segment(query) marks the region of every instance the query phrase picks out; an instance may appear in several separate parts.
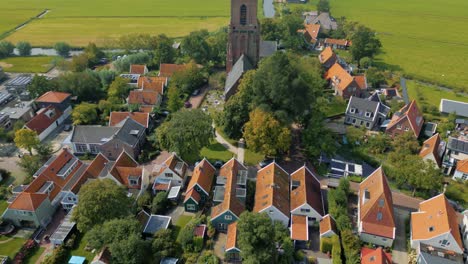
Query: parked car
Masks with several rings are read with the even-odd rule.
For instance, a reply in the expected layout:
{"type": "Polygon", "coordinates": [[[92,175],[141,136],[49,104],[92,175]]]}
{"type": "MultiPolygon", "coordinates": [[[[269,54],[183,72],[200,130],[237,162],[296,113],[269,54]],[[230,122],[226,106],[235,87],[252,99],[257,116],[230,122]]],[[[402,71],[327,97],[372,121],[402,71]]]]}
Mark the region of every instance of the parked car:
{"type": "Polygon", "coordinates": [[[68,131],[67,132],[72,130],[72,126],[70,124],[66,124],[64,127],[64,131],[68,131]]]}
{"type": "Polygon", "coordinates": [[[265,159],[259,162],[259,166],[262,168],[263,168],[270,164],[274,162],[274,159],[272,158],[267,158],[269,159],[265,159]]]}
{"type": "Polygon", "coordinates": [[[191,95],[194,96],[195,96],[199,95],[200,91],[200,89],[197,89],[193,91],[191,95]]]}
{"type": "Polygon", "coordinates": [[[167,117],[170,113],[169,111],[165,110],[164,110],[160,112],[160,115],[167,117]]]}
{"type": "Polygon", "coordinates": [[[187,108],[191,108],[192,106],[192,104],[188,101],[187,100],[184,104],[184,107],[187,108]]]}
{"type": "Polygon", "coordinates": [[[214,167],[219,169],[220,168],[224,165],[224,162],[220,160],[216,160],[218,161],[215,161],[213,165],[214,165],[214,167]]]}

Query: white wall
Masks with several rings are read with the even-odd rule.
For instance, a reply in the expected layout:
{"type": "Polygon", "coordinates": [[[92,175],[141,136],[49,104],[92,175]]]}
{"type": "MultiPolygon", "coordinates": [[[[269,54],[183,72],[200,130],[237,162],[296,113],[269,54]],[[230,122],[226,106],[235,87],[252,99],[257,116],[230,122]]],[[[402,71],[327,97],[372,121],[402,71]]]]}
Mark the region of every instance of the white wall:
{"type": "Polygon", "coordinates": [[[155,178],[157,179],[155,180],[162,180],[166,181],[170,180],[172,184],[172,186],[182,186],[184,182],[184,180],[176,173],[169,168],[167,168],[155,178]],[[165,173],[172,173],[173,175],[173,177],[167,177],[166,178],[165,173]]]}
{"type": "Polygon", "coordinates": [[[365,233],[360,233],[359,237],[361,238],[359,239],[365,242],[383,246],[384,247],[391,247],[393,243],[393,239],[377,236],[365,233]]]}
{"type": "Polygon", "coordinates": [[[281,221],[287,228],[289,224],[289,217],[285,215],[275,207],[274,206],[270,206],[259,212],[262,213],[266,213],[272,220],[276,220],[281,221]]]}
{"type": "Polygon", "coordinates": [[[453,251],[459,254],[463,254],[463,249],[460,248],[456,241],[453,237],[450,232],[428,239],[424,240],[412,240],[411,244],[412,248],[418,248],[420,243],[421,243],[429,245],[440,248],[444,248],[444,249],[453,251]],[[442,246],[440,242],[445,239],[450,243],[448,246],[442,246]]]}
{"type": "Polygon", "coordinates": [[[314,222],[318,222],[322,219],[322,215],[321,215],[313,208],[309,205],[308,204],[304,204],[299,207],[291,211],[291,214],[296,215],[301,215],[308,216],[309,218],[309,225],[313,224],[312,218],[314,218],[317,220],[314,222]],[[301,212],[301,209],[308,209],[311,211],[309,212],[301,212]]]}
{"type": "Polygon", "coordinates": [[[453,179],[462,179],[464,173],[460,171],[455,170],[453,177],[453,179]]]}

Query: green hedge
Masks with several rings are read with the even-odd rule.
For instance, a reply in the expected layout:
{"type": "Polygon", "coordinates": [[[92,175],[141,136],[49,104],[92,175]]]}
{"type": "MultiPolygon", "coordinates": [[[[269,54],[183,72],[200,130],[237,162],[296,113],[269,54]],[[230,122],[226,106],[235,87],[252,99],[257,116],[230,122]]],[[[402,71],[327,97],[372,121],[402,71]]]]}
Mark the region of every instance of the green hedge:
{"type": "Polygon", "coordinates": [[[332,252],[333,245],[332,242],[332,238],[330,237],[324,237],[320,239],[320,251],[324,253],[332,252]]]}

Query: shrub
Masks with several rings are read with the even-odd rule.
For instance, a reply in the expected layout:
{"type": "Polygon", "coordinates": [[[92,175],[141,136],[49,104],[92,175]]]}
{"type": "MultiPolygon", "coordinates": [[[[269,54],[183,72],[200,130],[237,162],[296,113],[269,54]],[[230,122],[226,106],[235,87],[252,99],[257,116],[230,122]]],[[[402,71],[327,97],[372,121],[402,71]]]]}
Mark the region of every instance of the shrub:
{"type": "Polygon", "coordinates": [[[194,237],[193,242],[193,251],[196,252],[201,252],[203,248],[203,245],[204,241],[203,237],[194,237]]]}
{"type": "Polygon", "coordinates": [[[342,264],[341,251],[341,247],[340,242],[338,236],[333,236],[332,239],[332,246],[333,244],[332,251],[332,258],[333,264],[342,264]]]}
{"type": "Polygon", "coordinates": [[[20,57],[21,56],[30,56],[31,54],[31,50],[32,48],[30,43],[29,42],[21,41],[16,44],[16,48],[18,49],[20,57]]]}
{"type": "Polygon", "coordinates": [[[320,251],[324,253],[331,252],[332,252],[333,245],[332,244],[332,238],[331,238],[324,237],[320,239],[320,251]]]}
{"type": "Polygon", "coordinates": [[[68,255],[66,250],[61,246],[55,248],[54,251],[43,260],[42,264],[57,264],[66,263],[68,255]]]}
{"type": "Polygon", "coordinates": [[[297,250],[294,255],[294,259],[297,261],[302,261],[304,259],[305,255],[303,251],[301,250],[297,250]]]}

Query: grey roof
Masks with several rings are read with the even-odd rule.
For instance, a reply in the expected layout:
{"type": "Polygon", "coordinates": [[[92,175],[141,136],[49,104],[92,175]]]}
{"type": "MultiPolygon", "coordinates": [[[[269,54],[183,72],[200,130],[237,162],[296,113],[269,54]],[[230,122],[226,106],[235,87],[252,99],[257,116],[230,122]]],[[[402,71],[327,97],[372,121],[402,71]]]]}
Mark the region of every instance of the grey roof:
{"type": "Polygon", "coordinates": [[[447,148],[450,150],[465,153],[463,154],[468,154],[468,141],[462,140],[456,138],[450,137],[448,141],[448,143],[447,148]]]}
{"type": "MultiPolygon", "coordinates": [[[[367,99],[352,96],[348,104],[346,115],[369,121],[373,121],[378,113],[380,107],[380,103],[367,99]],[[365,116],[366,112],[370,112],[371,116],[367,117],[365,116]],[[355,108],[355,113],[351,113],[351,108],[355,108]]],[[[385,115],[387,114],[385,113],[381,113],[385,115]]]]}
{"type": "MultiPolygon", "coordinates": [[[[452,261],[452,260],[436,256],[423,252],[421,252],[419,256],[421,258],[426,262],[422,262],[420,263],[434,264],[455,264],[460,262],[452,261]]],[[[417,262],[419,263],[421,262],[417,262]]]]}
{"type": "Polygon", "coordinates": [[[132,146],[134,146],[139,142],[139,138],[145,133],[145,127],[143,126],[139,123],[128,117],[127,117],[125,121],[121,125],[121,126],[116,135],[116,139],[117,138],[126,143],[132,146]]]}
{"type": "Polygon", "coordinates": [[[5,83],[6,86],[24,86],[30,84],[32,80],[32,76],[28,75],[20,75],[10,80],[5,83]]]}
{"type": "Polygon", "coordinates": [[[137,82],[137,81],[140,76],[140,74],[120,74],[120,77],[127,79],[128,79],[132,82],[137,82]]]}
{"type": "Polygon", "coordinates": [[[334,18],[329,15],[329,13],[325,12],[323,12],[318,15],[319,16],[313,17],[309,17],[311,18],[307,21],[305,21],[309,24],[320,24],[324,29],[328,30],[332,29],[333,30],[337,29],[337,23],[334,18]]]}
{"type": "Polygon", "coordinates": [[[440,112],[449,114],[455,112],[457,116],[468,117],[468,103],[457,101],[445,99],[441,99],[440,106],[440,112]]]}
{"type": "Polygon", "coordinates": [[[144,228],[143,232],[149,234],[154,234],[158,231],[160,230],[167,229],[171,221],[171,217],[167,216],[159,215],[151,215],[148,219],[148,220],[144,228]]]}
{"type": "Polygon", "coordinates": [[[160,264],[177,264],[177,263],[179,259],[175,258],[168,257],[164,257],[160,262],[160,264]]]}
{"type": "Polygon", "coordinates": [[[233,66],[231,70],[228,74],[226,79],[225,88],[224,94],[227,94],[235,85],[238,80],[242,77],[243,73],[253,68],[252,64],[251,64],[246,56],[242,55],[241,56],[238,60],[233,66]]]}
{"type": "Polygon", "coordinates": [[[271,55],[277,51],[277,42],[275,41],[265,41],[261,40],[260,43],[259,57],[262,58],[267,57],[271,55]]]}
{"type": "Polygon", "coordinates": [[[60,225],[51,236],[50,239],[54,244],[62,244],[71,231],[75,225],[75,222],[71,221],[72,211],[73,213],[73,208],[72,208],[65,217],[63,221],[60,225]]]}
{"type": "Polygon", "coordinates": [[[95,125],[79,125],[74,127],[73,133],[71,138],[71,142],[78,143],[90,143],[101,144],[109,140],[115,134],[119,131],[118,127],[97,126],[95,125]]]}
{"type": "Polygon", "coordinates": [[[30,105],[34,102],[33,101],[29,101],[27,102],[21,102],[17,104],[15,104],[15,107],[6,107],[3,109],[2,109],[0,113],[8,115],[10,118],[16,120],[21,118],[32,109],[30,105]]]}

